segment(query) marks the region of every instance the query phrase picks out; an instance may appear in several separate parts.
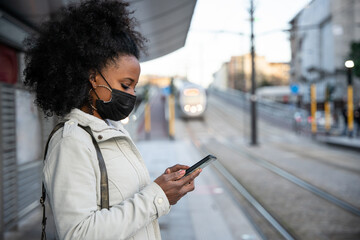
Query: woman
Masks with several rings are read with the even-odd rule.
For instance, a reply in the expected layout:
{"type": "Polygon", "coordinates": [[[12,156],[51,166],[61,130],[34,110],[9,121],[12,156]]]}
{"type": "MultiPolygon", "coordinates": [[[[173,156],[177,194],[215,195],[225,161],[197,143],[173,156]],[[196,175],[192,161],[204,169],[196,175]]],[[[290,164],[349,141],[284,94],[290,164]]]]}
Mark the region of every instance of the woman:
{"type": "Polygon", "coordinates": [[[54,133],[50,141],[43,171],[43,180],[54,216],[58,238],[64,239],[161,239],[157,218],[169,213],[170,205],[174,204],[186,194],[194,189],[194,179],[200,174],[200,170],[188,176],[182,177],[189,166],[177,165],[169,168],[153,182],[150,181],[148,172],[135,145],[119,120],[128,116],[135,104],[135,88],[138,82],[140,72],[139,57],[139,49],[143,48],[144,39],[134,28],[134,22],[126,8],[128,4],[117,1],[97,1],[93,0],[63,10],[41,26],[40,34],[27,40],[27,53],[26,57],[25,82],[36,94],[36,102],[47,115],[55,114],[64,118],[65,122],[64,127],[54,133]],[[110,209],[100,209],[100,172],[97,154],[90,135],[79,126],[89,127],[101,150],[107,168],[110,209]]]}

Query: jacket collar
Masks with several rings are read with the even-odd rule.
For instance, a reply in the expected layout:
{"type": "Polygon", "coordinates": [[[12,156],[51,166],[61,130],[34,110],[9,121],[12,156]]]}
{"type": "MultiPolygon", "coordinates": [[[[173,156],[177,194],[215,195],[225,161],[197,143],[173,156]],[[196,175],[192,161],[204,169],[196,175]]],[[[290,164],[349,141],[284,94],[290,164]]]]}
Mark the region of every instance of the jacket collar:
{"type": "Polygon", "coordinates": [[[76,109],[72,109],[70,113],[65,116],[64,119],[69,120],[71,119],[76,121],[79,125],[85,126],[89,126],[94,134],[94,135],[98,142],[104,141],[112,137],[126,136],[129,137],[129,135],[120,121],[116,121],[108,120],[111,124],[112,125],[108,125],[105,121],[87,113],[86,113],[79,109],[75,108],[76,109]],[[98,134],[103,136],[101,138],[97,138],[98,134]]]}

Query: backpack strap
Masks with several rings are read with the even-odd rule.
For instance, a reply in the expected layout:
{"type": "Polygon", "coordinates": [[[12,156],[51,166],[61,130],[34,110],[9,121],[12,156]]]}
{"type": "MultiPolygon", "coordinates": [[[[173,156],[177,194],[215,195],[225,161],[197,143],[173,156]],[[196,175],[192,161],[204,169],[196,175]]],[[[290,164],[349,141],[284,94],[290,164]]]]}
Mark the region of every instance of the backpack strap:
{"type": "MultiPolygon", "coordinates": [[[[90,127],[86,126],[78,125],[79,126],[83,129],[91,136],[97,155],[101,176],[100,182],[101,200],[101,209],[105,208],[109,210],[109,199],[108,180],[106,166],[101,152],[97,142],[91,131],[90,127]]],[[[41,203],[43,209],[42,228],[42,233],[41,238],[42,240],[46,240],[47,239],[46,234],[46,219],[47,221],[45,209],[46,191],[44,184],[44,182],[42,182],[42,195],[40,199],[40,203],[41,203]]],[[[65,122],[61,122],[56,125],[52,131],[49,136],[45,147],[44,156],[44,162],[45,160],[48,149],[48,146],[50,141],[52,137],[58,130],[64,126],[65,122]]]]}

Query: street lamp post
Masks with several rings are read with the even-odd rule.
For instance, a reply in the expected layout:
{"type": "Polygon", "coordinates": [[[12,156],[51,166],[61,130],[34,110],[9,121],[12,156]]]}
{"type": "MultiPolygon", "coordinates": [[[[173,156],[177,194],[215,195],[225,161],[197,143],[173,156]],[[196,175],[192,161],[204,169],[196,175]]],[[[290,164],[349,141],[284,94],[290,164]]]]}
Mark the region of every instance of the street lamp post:
{"type": "Polygon", "coordinates": [[[252,68],[251,75],[251,95],[250,99],[251,105],[251,145],[257,145],[257,128],[256,103],[257,99],[255,91],[256,91],[255,70],[255,58],[254,37],[254,5],[253,0],[250,1],[251,7],[250,6],[251,36],[250,35],[251,42],[251,70],[252,68]]]}
{"type": "Polygon", "coordinates": [[[348,135],[351,139],[353,132],[353,111],[353,96],[352,77],[352,68],[354,67],[354,63],[352,60],[348,60],[345,62],[345,66],[347,69],[347,111],[348,123],[347,121],[348,129],[348,135]]]}

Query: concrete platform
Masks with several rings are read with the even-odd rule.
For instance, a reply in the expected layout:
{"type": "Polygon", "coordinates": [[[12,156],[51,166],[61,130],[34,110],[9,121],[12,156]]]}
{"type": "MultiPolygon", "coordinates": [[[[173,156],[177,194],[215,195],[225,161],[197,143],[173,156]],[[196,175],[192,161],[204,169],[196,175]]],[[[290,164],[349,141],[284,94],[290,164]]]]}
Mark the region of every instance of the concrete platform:
{"type": "MultiPolygon", "coordinates": [[[[208,240],[257,239],[261,239],[243,213],[239,205],[233,199],[230,192],[222,187],[222,183],[211,166],[207,166],[202,172],[195,182],[196,187],[194,191],[188,194],[175,205],[172,208],[169,214],[159,219],[162,236],[164,240],[181,240],[185,239],[190,240],[208,240]]],[[[156,140],[154,141],[142,141],[137,143],[139,149],[142,154],[150,173],[151,178],[154,179],[165,171],[167,167],[172,166],[178,163],[185,164],[190,166],[202,158],[197,149],[187,140],[167,141],[169,140],[156,140]]]]}
{"type": "Polygon", "coordinates": [[[334,145],[341,147],[357,150],[360,150],[360,138],[358,137],[354,137],[350,138],[345,136],[316,136],[316,140],[327,144],[334,145]]]}

